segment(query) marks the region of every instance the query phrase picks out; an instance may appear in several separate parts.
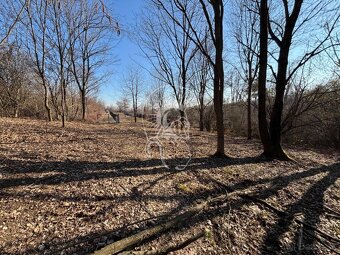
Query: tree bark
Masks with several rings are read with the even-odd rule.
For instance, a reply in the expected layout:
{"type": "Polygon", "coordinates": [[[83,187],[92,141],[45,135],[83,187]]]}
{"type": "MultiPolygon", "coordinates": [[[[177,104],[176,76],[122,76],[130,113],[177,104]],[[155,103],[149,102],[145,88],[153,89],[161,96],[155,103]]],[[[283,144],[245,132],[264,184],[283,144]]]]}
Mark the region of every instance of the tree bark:
{"type": "Polygon", "coordinates": [[[212,6],[213,5],[215,21],[214,23],[215,29],[215,48],[216,50],[215,55],[214,78],[214,106],[216,117],[217,141],[217,150],[214,156],[219,157],[225,157],[224,144],[224,120],[223,107],[224,85],[224,81],[223,58],[223,2],[220,0],[211,1],[212,6]]]}
{"type": "Polygon", "coordinates": [[[251,98],[252,82],[249,78],[248,81],[248,88],[247,105],[247,139],[250,140],[252,139],[252,128],[251,111],[251,98]]]}
{"type": "MultiPolygon", "coordinates": [[[[286,16],[286,22],[283,36],[281,40],[276,39],[280,50],[279,54],[277,70],[276,85],[276,90],[275,99],[272,111],[270,122],[270,140],[271,146],[269,156],[274,159],[285,160],[290,160],[289,156],[284,152],[281,145],[282,121],[283,105],[285,93],[287,82],[287,74],[289,53],[293,35],[294,28],[300,12],[303,0],[295,0],[293,9],[290,15],[286,16]]],[[[270,30],[271,34],[274,33],[270,30]]],[[[269,26],[271,24],[266,24],[269,26]]]]}
{"type": "Polygon", "coordinates": [[[268,58],[267,54],[268,50],[268,30],[267,32],[268,24],[268,13],[267,0],[261,0],[260,5],[260,51],[259,60],[258,95],[258,118],[259,130],[261,141],[263,145],[264,155],[269,157],[270,153],[270,137],[268,127],[266,112],[266,88],[267,68],[267,64],[268,58]]]}
{"type": "Polygon", "coordinates": [[[199,111],[199,129],[200,131],[204,131],[204,109],[201,104],[199,111]]]}
{"type": "Polygon", "coordinates": [[[51,109],[49,105],[49,103],[48,90],[47,85],[45,81],[44,75],[41,75],[42,80],[44,89],[44,106],[46,110],[48,119],[48,121],[52,121],[53,120],[52,118],[51,109]]]}
{"type": "Polygon", "coordinates": [[[86,101],[85,90],[81,90],[81,95],[82,111],[82,120],[84,121],[86,118],[86,101]]]}

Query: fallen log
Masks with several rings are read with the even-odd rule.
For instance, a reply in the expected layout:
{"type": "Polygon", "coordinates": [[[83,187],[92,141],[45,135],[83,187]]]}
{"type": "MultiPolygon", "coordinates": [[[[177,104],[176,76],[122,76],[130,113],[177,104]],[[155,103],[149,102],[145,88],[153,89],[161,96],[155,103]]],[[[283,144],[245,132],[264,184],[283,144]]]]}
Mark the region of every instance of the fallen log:
{"type": "Polygon", "coordinates": [[[210,231],[207,229],[205,229],[205,230],[193,236],[182,242],[178,243],[174,245],[170,245],[162,248],[148,251],[127,251],[119,253],[118,255],[164,255],[169,253],[175,251],[185,248],[185,247],[203,237],[207,237],[210,235],[210,231]]]}
{"type": "Polygon", "coordinates": [[[128,248],[139,243],[166,231],[173,228],[177,227],[183,224],[188,220],[199,213],[210,205],[217,202],[223,201],[227,199],[227,195],[221,195],[209,199],[193,207],[187,211],[164,223],[160,224],[148,229],[144,230],[133,235],[120,240],[108,245],[103,248],[99,250],[94,252],[93,255],[109,255],[116,254],[127,249],[128,248]]]}

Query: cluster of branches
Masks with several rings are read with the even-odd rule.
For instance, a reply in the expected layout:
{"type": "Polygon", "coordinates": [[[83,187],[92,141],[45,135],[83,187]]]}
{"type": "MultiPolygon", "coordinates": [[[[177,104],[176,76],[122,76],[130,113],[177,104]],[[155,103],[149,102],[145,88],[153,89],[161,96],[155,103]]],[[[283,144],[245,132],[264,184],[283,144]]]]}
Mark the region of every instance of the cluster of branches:
{"type": "Polygon", "coordinates": [[[209,91],[209,87],[213,87],[213,107],[216,117],[217,140],[218,146],[216,155],[220,156],[224,156],[224,136],[223,113],[224,76],[223,59],[223,24],[224,6],[223,1],[199,1],[199,2],[188,0],[178,1],[162,0],[155,0],[150,2],[150,6],[147,13],[144,13],[139,30],[141,32],[138,38],[141,50],[152,65],[153,69],[150,73],[158,80],[171,89],[179,108],[184,112],[188,104],[189,92],[192,92],[197,101],[198,105],[200,129],[203,130],[204,126],[204,112],[209,102],[207,95],[209,91]]]}
{"type": "MultiPolygon", "coordinates": [[[[109,60],[107,56],[110,50],[111,42],[119,30],[118,23],[113,19],[102,1],[72,0],[55,1],[39,0],[31,0],[24,3],[19,11],[20,16],[16,19],[16,26],[9,31],[3,44],[5,49],[4,56],[9,55],[13,47],[19,52],[15,61],[21,61],[19,56],[23,55],[31,77],[26,77],[22,75],[21,79],[29,79],[40,85],[44,100],[44,106],[47,116],[50,121],[54,118],[62,118],[62,125],[65,126],[65,122],[70,116],[70,99],[74,94],[78,94],[78,102],[71,102],[71,107],[81,105],[81,118],[86,119],[87,101],[88,97],[95,94],[106,75],[102,68],[109,60]],[[8,35],[12,30],[12,36],[8,35]]],[[[14,77],[12,77],[12,83],[4,82],[12,88],[22,83],[13,81],[14,77]]],[[[15,104],[19,103],[18,93],[10,96],[17,99],[15,104]]],[[[20,72],[19,65],[16,72],[20,72]]]]}
{"type": "Polygon", "coordinates": [[[231,25],[238,61],[228,60],[236,70],[238,80],[233,75],[230,80],[236,80],[245,88],[239,90],[246,95],[247,115],[247,135],[250,140],[252,136],[252,112],[256,109],[258,113],[258,128],[266,158],[289,159],[281,145],[282,136],[290,130],[306,124],[297,119],[320,106],[321,97],[327,94],[326,89],[314,89],[309,75],[315,59],[321,59],[324,64],[327,53],[338,67],[339,46],[337,34],[339,30],[339,2],[332,0],[305,1],[301,0],[290,1],[284,0],[278,1],[256,0],[252,1],[236,0],[228,4],[223,1],[185,0],[152,0],[142,21],[139,39],[141,49],[153,67],[151,74],[171,89],[179,107],[185,108],[188,104],[189,93],[193,92],[197,99],[200,119],[200,129],[203,130],[203,118],[207,100],[207,93],[210,83],[213,90],[213,106],[215,113],[217,137],[217,156],[224,156],[224,123],[225,115],[224,110],[225,84],[232,83],[224,78],[224,65],[226,52],[223,47],[226,38],[223,33],[225,29],[224,10],[229,7],[229,12],[233,13],[231,25]]]}

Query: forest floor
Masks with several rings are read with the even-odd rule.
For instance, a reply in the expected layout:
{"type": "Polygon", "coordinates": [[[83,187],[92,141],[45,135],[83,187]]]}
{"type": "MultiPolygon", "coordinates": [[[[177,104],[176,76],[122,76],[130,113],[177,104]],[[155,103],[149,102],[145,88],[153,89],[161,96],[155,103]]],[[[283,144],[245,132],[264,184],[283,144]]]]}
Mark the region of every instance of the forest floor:
{"type": "MultiPolygon", "coordinates": [[[[211,229],[212,235],[208,238],[202,238],[173,254],[333,254],[339,245],[322,239],[314,228],[304,230],[293,218],[297,218],[336,238],[340,238],[340,155],[333,151],[322,152],[290,147],[286,150],[297,162],[264,161],[260,158],[261,144],[257,141],[226,137],[226,153],[232,158],[228,159],[211,158],[216,145],[214,134],[190,130],[190,140],[184,140],[181,132],[169,139],[162,141],[166,146],[168,168],[163,166],[154,144],[150,146],[153,152],[149,158],[145,151],[147,139],[141,122],[136,124],[126,117],[120,124],[104,123],[96,124],[77,122],[68,123],[66,128],[62,129],[59,122],[49,123],[37,120],[0,118],[0,254],[88,254],[106,245],[170,218],[215,195],[227,193],[213,180],[218,180],[230,186],[235,191],[229,193],[226,201],[209,207],[180,226],[139,245],[135,250],[154,250],[162,246],[179,242],[206,228],[211,229]],[[281,219],[265,206],[241,198],[242,194],[249,194],[295,217],[281,219]],[[178,143],[170,140],[182,137],[179,143],[189,144],[192,149],[192,159],[184,169],[175,169],[176,164],[188,162],[187,147],[177,148],[178,143]]],[[[149,136],[156,137],[157,131],[147,126],[146,132],[149,136]]]]}

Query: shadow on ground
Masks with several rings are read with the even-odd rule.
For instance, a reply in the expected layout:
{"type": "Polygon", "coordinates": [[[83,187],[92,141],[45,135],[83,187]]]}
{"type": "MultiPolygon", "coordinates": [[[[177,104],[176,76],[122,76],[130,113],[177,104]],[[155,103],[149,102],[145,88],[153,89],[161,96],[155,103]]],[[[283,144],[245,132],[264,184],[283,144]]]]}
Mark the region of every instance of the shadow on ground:
{"type": "MultiPolygon", "coordinates": [[[[8,174],[39,173],[55,172],[52,176],[44,177],[29,177],[0,179],[0,196],[13,196],[13,193],[6,193],[5,189],[14,187],[30,185],[53,185],[93,179],[99,179],[119,177],[135,177],[145,175],[151,175],[164,174],[150,183],[143,189],[147,189],[163,179],[179,172],[174,170],[162,167],[161,162],[153,159],[144,161],[134,160],[114,163],[106,162],[67,161],[63,162],[29,162],[3,159],[0,172],[8,174]]],[[[230,184],[230,188],[236,191],[240,191],[261,184],[270,184],[268,188],[259,190],[252,195],[262,199],[267,199],[286,187],[291,183],[306,178],[322,174],[326,175],[309,186],[307,190],[299,200],[285,207],[285,212],[291,214],[300,213],[304,214],[304,221],[313,226],[317,226],[323,213],[324,199],[324,194],[327,190],[340,176],[340,162],[333,165],[318,167],[284,176],[254,180],[246,180],[230,184]]],[[[80,236],[75,239],[59,243],[54,243],[51,247],[51,254],[55,254],[59,247],[73,247],[72,252],[79,254],[85,254],[100,247],[93,244],[85,244],[105,235],[114,241],[141,230],[136,228],[128,228],[128,226],[135,226],[135,222],[126,225],[108,232],[98,232],[85,236],[80,236]]],[[[277,218],[277,223],[267,228],[267,232],[263,241],[261,250],[261,254],[297,254],[297,237],[291,247],[282,247],[279,240],[289,229],[292,224],[292,219],[285,219],[277,218]]],[[[166,196],[164,197],[148,195],[143,195],[143,191],[137,187],[135,193],[121,199],[137,199],[144,200],[157,199],[165,201],[174,200],[179,200],[180,202],[177,208],[167,214],[166,218],[181,210],[194,204],[200,199],[204,199],[212,195],[226,192],[217,187],[214,191],[190,194],[190,199],[183,199],[183,195],[166,196]]],[[[192,159],[189,166],[182,171],[192,171],[199,172],[200,170],[218,168],[233,165],[253,164],[263,162],[263,158],[255,157],[232,159],[215,159],[208,157],[192,159]]],[[[211,219],[226,214],[225,205],[210,208],[207,212],[191,219],[183,228],[201,223],[207,219],[211,219]]],[[[317,249],[315,249],[316,237],[314,232],[303,240],[304,247],[299,254],[316,254],[317,249]]],[[[31,198],[44,200],[52,197],[61,201],[79,201],[89,199],[87,196],[67,197],[60,195],[49,195],[41,194],[31,198]]],[[[227,206],[235,210],[252,202],[245,200],[239,200],[227,206]]],[[[144,228],[162,222],[163,217],[144,220],[144,228]]],[[[100,196],[92,199],[111,200],[115,198],[111,196],[100,196]]],[[[28,250],[24,254],[33,254],[38,252],[38,246],[34,249],[28,250]]],[[[203,177],[202,181],[208,182],[203,177]]]]}

